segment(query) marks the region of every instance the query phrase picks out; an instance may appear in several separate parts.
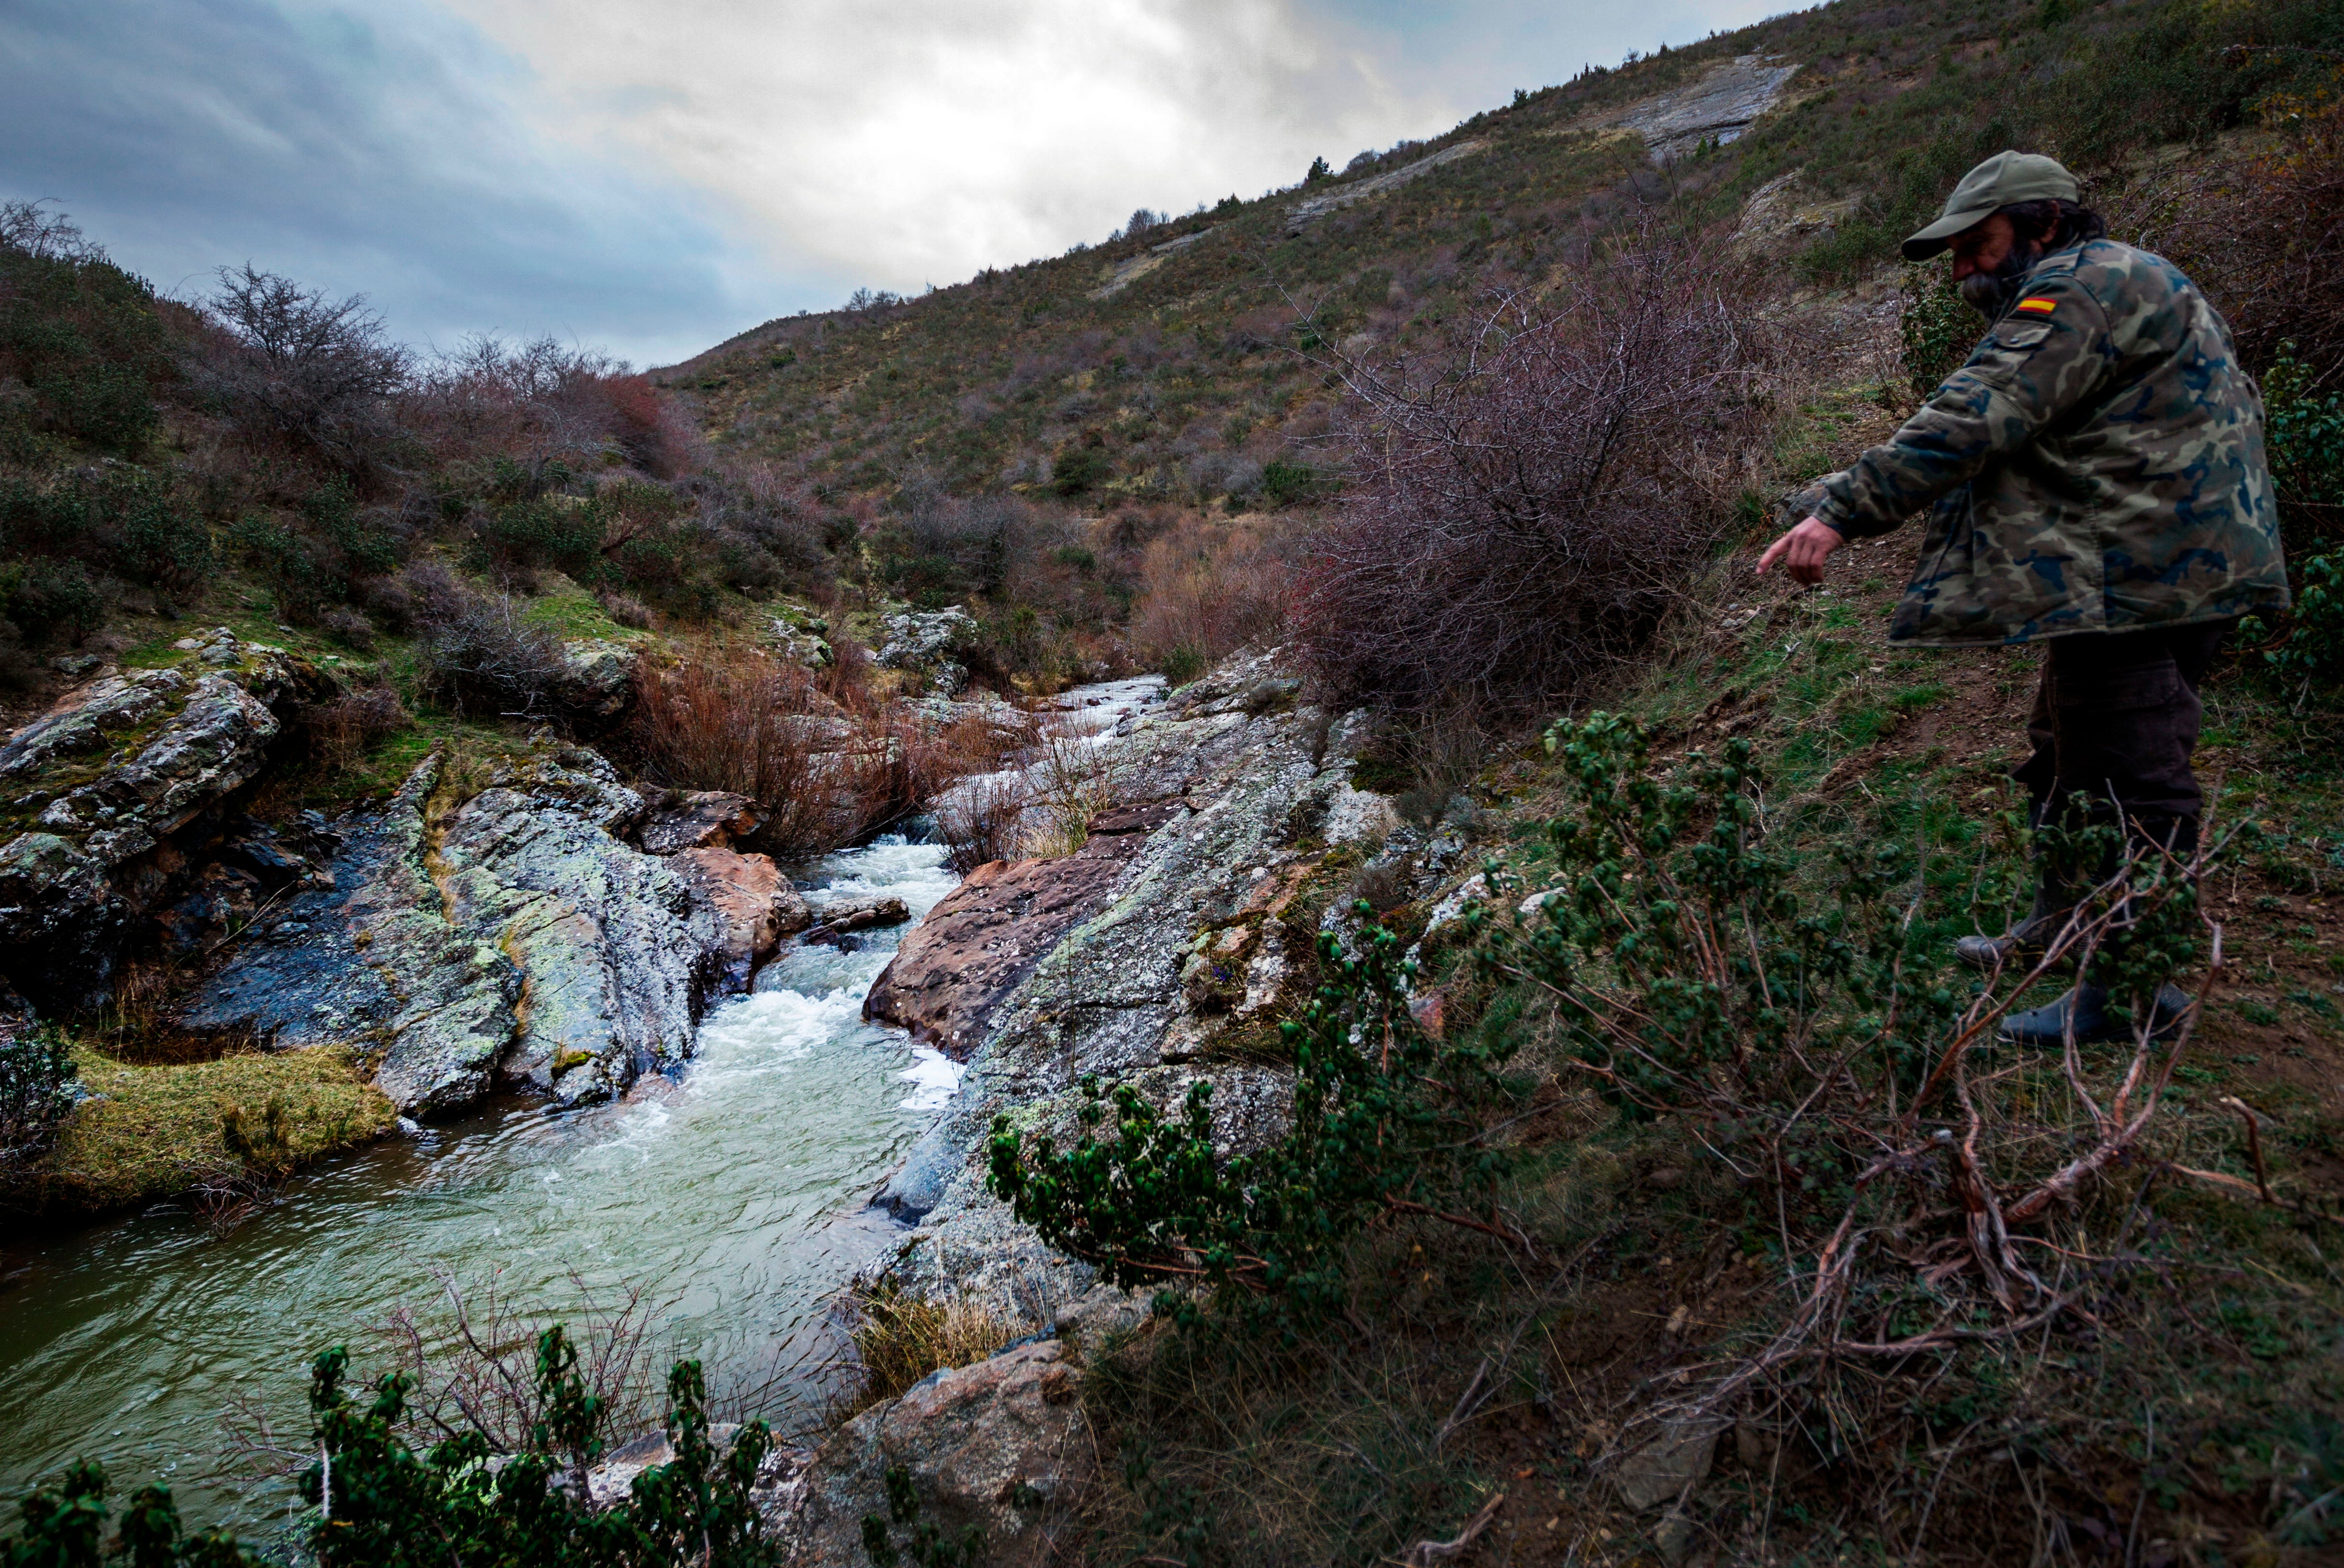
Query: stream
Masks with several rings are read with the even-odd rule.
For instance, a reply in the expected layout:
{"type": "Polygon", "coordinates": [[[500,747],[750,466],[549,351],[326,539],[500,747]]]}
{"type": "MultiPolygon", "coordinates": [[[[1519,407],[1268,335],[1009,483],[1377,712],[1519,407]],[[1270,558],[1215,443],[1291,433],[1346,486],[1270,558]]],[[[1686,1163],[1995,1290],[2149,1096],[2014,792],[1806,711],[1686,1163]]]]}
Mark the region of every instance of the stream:
{"type": "MultiPolygon", "coordinates": [[[[259,1533],[281,1523],[295,1504],[289,1487],[220,1476],[223,1410],[240,1397],[259,1401],[278,1433],[306,1433],[307,1363],[320,1348],[349,1342],[355,1378],[389,1364],[376,1334],[396,1307],[444,1315],[443,1274],[476,1302],[490,1287],[531,1327],[581,1309],[581,1288],[606,1307],[641,1288],[654,1305],[656,1371],[679,1355],[703,1358],[712,1393],[773,1384],[762,1411],[785,1431],[807,1418],[792,1359],[820,1339],[832,1296],[895,1239],[894,1227],[862,1203],[952,1095],[958,1070],[940,1055],[861,1019],[861,1000],[894,948],[901,930],[863,933],[854,952],[788,943],[748,993],[711,1008],[693,1059],[678,1079],[649,1078],[623,1102],[560,1116],[521,1099],[379,1144],[296,1179],[280,1200],[220,1239],[185,1209],[168,1204],[55,1237],[0,1241],[0,1504],[79,1457],[103,1461],[117,1498],[151,1478],[168,1482],[189,1521],[259,1533]]],[[[880,893],[904,897],[916,919],[954,886],[942,846],[887,838],[793,872],[812,900],[880,893]]]]}

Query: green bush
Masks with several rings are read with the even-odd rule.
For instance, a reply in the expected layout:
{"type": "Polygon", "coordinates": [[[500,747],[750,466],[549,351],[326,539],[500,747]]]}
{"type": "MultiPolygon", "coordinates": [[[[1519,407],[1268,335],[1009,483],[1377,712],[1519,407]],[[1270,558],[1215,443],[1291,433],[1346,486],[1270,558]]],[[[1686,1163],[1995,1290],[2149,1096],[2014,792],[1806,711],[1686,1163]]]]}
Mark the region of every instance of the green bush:
{"type": "Polygon", "coordinates": [[[64,1037],[44,1027],[0,1036],[0,1197],[24,1179],[45,1157],[76,1104],[76,1067],[64,1037]]]}
{"type": "Polygon", "coordinates": [[[1905,268],[1899,312],[1901,360],[1912,394],[1925,400],[1950,374],[1966,360],[1984,326],[1976,311],[1962,298],[1948,265],[1923,265],[1905,268]]]}
{"type": "Polygon", "coordinates": [[[0,377],[12,371],[30,390],[33,420],[43,429],[132,457],[150,440],[157,420],[151,389],[171,370],[166,338],[150,287],[93,252],[78,256],[39,256],[0,246],[0,377]]]}
{"type": "Polygon", "coordinates": [[[593,501],[556,494],[533,496],[490,504],[474,528],[467,563],[478,572],[510,573],[551,567],[591,586],[613,573],[601,554],[608,521],[606,509],[593,501]]]}
{"type": "MultiPolygon", "coordinates": [[[[1186,1279],[1214,1290],[1224,1305],[1293,1341],[1343,1304],[1348,1242],[1375,1216],[1483,1211],[1508,1158],[1488,1135],[1486,1112],[1518,1092],[1499,1076],[1513,1042],[1435,1041],[1417,1025],[1407,1006],[1414,968],[1393,933],[1368,925],[1349,957],[1332,933],[1321,936],[1321,966],[1329,978],[1302,1021],[1282,1026],[1296,1073],[1290,1130],[1258,1153],[1217,1162],[1208,1082],[1193,1083],[1175,1114],[1159,1113],[1133,1087],[1083,1079],[1080,1137],[1063,1151],[1049,1135],[1023,1138],[1004,1116],[993,1124],[987,1187],[1052,1246],[1091,1263],[1107,1281],[1127,1287],[1186,1279]]],[[[1160,1309],[1193,1318],[1194,1301],[1162,1296],[1160,1309]]]]}
{"type": "Polygon", "coordinates": [[[2284,528],[2292,544],[2332,539],[2339,517],[2344,517],[2344,395],[2319,389],[2313,370],[2285,350],[2263,378],[2268,459],[2284,528]]]}
{"type": "MultiPolygon", "coordinates": [[[[450,1564],[506,1564],[517,1568],[763,1568],[780,1560],[749,1495],[772,1438],[762,1421],[748,1423],[721,1456],[711,1438],[700,1363],[679,1361],[670,1373],[668,1429],[677,1458],[638,1476],[624,1504],[597,1513],[582,1502],[584,1472],[599,1455],[603,1411],[578,1371],[576,1354],[558,1324],[539,1336],[537,1377],[544,1411],[522,1452],[496,1458],[480,1431],[460,1431],[418,1455],[399,1434],[413,1379],[399,1372],[375,1380],[369,1399],[354,1398],[345,1385],[349,1353],[338,1347],[317,1357],[311,1377],[312,1447],[321,1457],[302,1478],[302,1494],[314,1510],[303,1543],[319,1568],[431,1568],[450,1564]]],[[[139,1568],[258,1568],[258,1562],[227,1534],[186,1535],[167,1488],[152,1484],[136,1493],[113,1543],[104,1542],[106,1479],[100,1466],[85,1461],[23,1501],[21,1531],[0,1544],[0,1560],[15,1568],[91,1568],[110,1560],[139,1568]]]]}
{"type": "Polygon", "coordinates": [[[142,470],[117,468],[80,471],[44,484],[24,478],[0,479],[0,554],[33,564],[45,557],[52,572],[69,562],[171,592],[187,592],[200,583],[214,565],[209,536],[200,519],[180,505],[165,482],[142,470]]]}
{"type": "Polygon", "coordinates": [[[14,623],[26,642],[35,644],[56,637],[76,642],[103,623],[106,607],[104,598],[78,561],[37,560],[0,565],[0,618],[14,623]]]}
{"type": "MultiPolygon", "coordinates": [[[[2268,668],[2290,684],[2329,684],[2344,679],[2344,551],[2313,556],[2296,564],[2296,596],[2283,639],[2263,655],[2268,668]]],[[[2249,639],[2268,633],[2258,619],[2250,618],[2242,624],[2242,634],[2249,639]]]]}
{"type": "Polygon", "coordinates": [[[1331,477],[1308,464],[1279,460],[1269,462],[1263,468],[1260,491],[1263,500],[1271,507],[1278,508],[1320,500],[1332,493],[1337,487],[1331,477]]]}
{"type": "Polygon", "coordinates": [[[1068,497],[1080,494],[1106,481],[1112,474],[1112,462],[1103,450],[1088,447],[1077,447],[1060,453],[1054,460],[1050,487],[1056,494],[1068,497]]]}

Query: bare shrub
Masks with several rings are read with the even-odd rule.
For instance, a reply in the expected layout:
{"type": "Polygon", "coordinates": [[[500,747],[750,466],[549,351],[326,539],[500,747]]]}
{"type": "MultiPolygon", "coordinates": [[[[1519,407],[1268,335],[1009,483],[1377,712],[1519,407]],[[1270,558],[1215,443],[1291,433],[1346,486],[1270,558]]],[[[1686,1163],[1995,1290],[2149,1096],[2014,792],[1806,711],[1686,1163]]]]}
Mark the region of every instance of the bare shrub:
{"type": "Polygon", "coordinates": [[[1408,903],[1412,890],[1416,867],[1410,859],[1403,857],[1372,860],[1359,866],[1351,878],[1349,888],[1351,898],[1367,902],[1373,912],[1381,916],[1408,903]]]}
{"type": "Polygon", "coordinates": [[[1186,515],[1147,544],[1139,566],[1139,585],[1129,632],[1135,647],[1159,668],[1197,673],[1249,644],[1275,634],[1285,618],[1289,571],[1282,547],[1264,519],[1217,521],[1186,515]]]}
{"type": "Polygon", "coordinates": [[[948,851],[948,863],[956,874],[965,876],[983,864],[1017,858],[1023,852],[1026,790],[1019,774],[1005,773],[973,777],[946,795],[938,810],[938,827],[948,851]]]}
{"type": "MultiPolygon", "coordinates": [[[[519,1307],[498,1293],[493,1275],[469,1298],[453,1275],[434,1269],[442,1303],[439,1311],[401,1304],[371,1334],[409,1384],[399,1431],[418,1452],[475,1432],[498,1454],[524,1452],[534,1429],[549,1416],[537,1368],[536,1310],[519,1307]]],[[[652,1331],[662,1305],[640,1289],[603,1297],[573,1272],[570,1280],[580,1303],[564,1316],[564,1329],[596,1416],[593,1437],[604,1447],[658,1425],[661,1408],[652,1331]]],[[[317,1462],[317,1448],[297,1434],[278,1432],[262,1401],[240,1395],[222,1418],[229,1443],[222,1470],[231,1477],[295,1479],[317,1462]]],[[[566,1482],[581,1495],[591,1453],[572,1453],[566,1482]]]]}
{"type": "Polygon", "coordinates": [[[672,669],[639,671],[635,710],[621,742],[647,780],[672,787],[737,792],[756,799],[769,814],[757,836],[761,848],[785,857],[816,854],[853,842],[885,824],[914,813],[959,777],[995,766],[1000,747],[980,723],[942,724],[909,708],[876,703],[846,712],[823,698],[811,673],[793,664],[732,653],[712,645],[695,650],[672,669]]]}
{"type": "Polygon", "coordinates": [[[556,691],[566,675],[560,641],[550,630],[523,622],[508,596],[472,592],[442,568],[427,565],[409,571],[406,582],[423,624],[420,644],[422,690],[458,712],[550,719],[557,716],[556,691]]]}
{"type": "Polygon", "coordinates": [[[408,349],[392,339],[362,295],[339,299],[248,265],[219,271],[219,286],[205,306],[224,334],[188,368],[194,385],[215,399],[247,436],[287,442],[362,481],[379,477],[399,434],[388,400],[408,386],[413,366],[408,349]]]}
{"type": "Polygon", "coordinates": [[[342,644],[360,652],[371,652],[374,648],[374,629],[370,621],[360,612],[347,607],[328,611],[319,617],[318,628],[342,644]]]}
{"type": "Polygon", "coordinates": [[[313,754],[330,773],[354,772],[375,742],[410,727],[412,719],[395,690],[386,683],[378,680],[356,685],[330,703],[310,705],[300,716],[308,735],[313,754]]]}
{"type": "Polygon", "coordinates": [[[647,379],[623,362],[594,350],[571,348],[549,336],[512,345],[490,335],[470,337],[419,377],[401,410],[409,427],[445,461],[505,458],[536,472],[558,463],[573,468],[600,467],[613,458],[659,478],[682,470],[695,442],[674,410],[660,400],[647,379]]]}
{"type": "Polygon", "coordinates": [[[1029,753],[1025,771],[1026,790],[1038,819],[1029,825],[1027,852],[1046,857],[1072,854],[1087,843],[1090,820],[1118,803],[1120,781],[1116,752],[1097,745],[1089,735],[1061,726],[1046,729],[1029,753]]]}
{"type": "Polygon", "coordinates": [[[2195,157],[2158,168],[2108,203],[2111,228],[2177,261],[2213,296],[2238,332],[2241,348],[2257,368],[2266,367],[2291,342],[2295,359],[2311,368],[2318,386],[2332,387],[2344,378],[2344,96],[2332,91],[2317,95],[2276,94],[2260,106],[2275,142],[2257,150],[2195,157]]]}
{"type": "Polygon", "coordinates": [[[77,262],[105,259],[104,248],[86,239],[82,229],[62,211],[52,211],[48,200],[0,200],[0,248],[41,259],[77,262]]]}
{"type": "Polygon", "coordinates": [[[1645,230],[1568,278],[1559,309],[1518,293],[1500,296],[1440,353],[1373,365],[1337,361],[1350,394],[1335,437],[1348,453],[1349,489],[1308,545],[1297,607],[1308,663],[1335,691],[1417,704],[1454,691],[1519,703],[1570,690],[1594,666],[1635,650],[1722,534],[1758,456],[1761,362],[1734,277],[1693,241],[1645,230]]]}
{"type": "Polygon", "coordinates": [[[606,614],[616,623],[623,627],[639,630],[650,629],[653,622],[653,612],[639,600],[615,591],[604,589],[596,595],[606,614]]]}

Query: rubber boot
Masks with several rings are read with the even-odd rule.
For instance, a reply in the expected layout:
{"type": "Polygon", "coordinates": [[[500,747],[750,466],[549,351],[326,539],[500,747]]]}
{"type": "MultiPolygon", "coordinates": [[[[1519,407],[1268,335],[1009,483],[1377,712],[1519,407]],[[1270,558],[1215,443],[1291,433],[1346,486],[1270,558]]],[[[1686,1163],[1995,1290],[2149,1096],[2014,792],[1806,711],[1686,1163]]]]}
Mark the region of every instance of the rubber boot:
{"type": "MultiPolygon", "coordinates": [[[[2057,1048],[2063,1044],[2073,1012],[2075,1037],[2079,1045],[2130,1037],[2131,1024],[2110,1010],[2108,991],[2103,986],[2084,983],[2049,1005],[2005,1017],[1998,1034],[2004,1042],[2037,1048],[2057,1048]]],[[[2170,983],[2161,986],[2155,1003],[2154,1034],[2161,1037],[2175,1027],[2192,999],[2170,983]]]]}
{"type": "Polygon", "coordinates": [[[2075,904],[2069,878],[2054,868],[2045,851],[2041,835],[2050,810],[2047,804],[2038,801],[2029,811],[2029,826],[2036,843],[2033,855],[2037,870],[2037,889],[2029,913],[1999,936],[1975,934],[1956,938],[1954,950],[1958,962],[1988,973],[2009,966],[2033,966],[2066,924],[2075,904]]]}
{"type": "Polygon", "coordinates": [[[1955,953],[1959,962],[1987,973],[2011,966],[2032,966],[2067,921],[2073,905],[2063,879],[2054,878],[2046,870],[2040,881],[2030,912],[2000,936],[1971,934],[1955,939],[1955,953]]]}

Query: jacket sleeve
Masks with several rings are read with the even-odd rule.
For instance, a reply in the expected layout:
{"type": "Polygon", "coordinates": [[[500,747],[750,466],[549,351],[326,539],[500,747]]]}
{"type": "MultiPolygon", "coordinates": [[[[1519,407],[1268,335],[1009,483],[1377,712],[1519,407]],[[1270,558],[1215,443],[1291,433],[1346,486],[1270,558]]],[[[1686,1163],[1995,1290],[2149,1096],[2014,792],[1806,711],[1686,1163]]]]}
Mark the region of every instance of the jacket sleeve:
{"type": "Polygon", "coordinates": [[[1997,322],[1964,365],[1950,376],[1886,444],[1868,450],[1848,469],[1824,478],[1808,492],[1818,497],[1813,514],[1847,537],[1884,534],[2027,443],[2060,415],[2087,397],[2105,376],[2111,356],[2110,328],[2104,307],[2070,274],[2062,272],[2028,285],[2016,307],[1997,322]]]}

